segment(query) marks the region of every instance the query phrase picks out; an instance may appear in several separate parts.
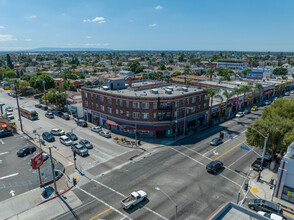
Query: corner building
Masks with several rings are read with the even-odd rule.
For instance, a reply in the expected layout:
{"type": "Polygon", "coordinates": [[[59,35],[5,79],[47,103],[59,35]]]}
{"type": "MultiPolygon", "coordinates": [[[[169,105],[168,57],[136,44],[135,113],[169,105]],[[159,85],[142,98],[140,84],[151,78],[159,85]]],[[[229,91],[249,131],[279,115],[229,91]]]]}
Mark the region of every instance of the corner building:
{"type": "Polygon", "coordinates": [[[208,105],[209,100],[203,90],[193,86],[187,86],[175,84],[168,84],[164,82],[147,80],[132,82],[130,77],[127,82],[122,78],[111,78],[105,80],[104,84],[100,87],[82,87],[82,95],[84,114],[84,119],[96,125],[100,125],[106,127],[115,133],[132,136],[137,132],[137,135],[143,137],[173,137],[182,134],[205,124],[208,116],[208,105]]]}

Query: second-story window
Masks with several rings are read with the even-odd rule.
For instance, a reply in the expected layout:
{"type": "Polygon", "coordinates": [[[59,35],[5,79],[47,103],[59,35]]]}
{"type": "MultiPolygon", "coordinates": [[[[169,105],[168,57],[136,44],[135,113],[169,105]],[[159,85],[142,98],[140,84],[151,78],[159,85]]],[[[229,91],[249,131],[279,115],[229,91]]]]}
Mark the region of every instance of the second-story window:
{"type": "Polygon", "coordinates": [[[133,105],[133,109],[140,109],[140,103],[138,102],[133,102],[132,107],[133,105]]]}
{"type": "Polygon", "coordinates": [[[204,104],[204,109],[208,108],[207,107],[207,103],[204,104]]]}
{"type": "Polygon", "coordinates": [[[111,114],[112,114],[112,108],[108,107],[108,113],[111,114]]]}
{"type": "Polygon", "coordinates": [[[123,116],[123,110],[120,110],[120,116],[123,116]]]}
{"type": "Polygon", "coordinates": [[[187,105],[189,105],[190,100],[191,99],[187,98],[187,105]]]}
{"type": "Polygon", "coordinates": [[[107,98],[107,104],[111,105],[112,103],[112,99],[111,98],[107,98]]]}
{"type": "Polygon", "coordinates": [[[123,102],[124,101],[120,100],[120,107],[123,107],[123,102]]]}
{"type": "Polygon", "coordinates": [[[93,94],[91,94],[91,100],[93,100],[93,94]]]}
{"type": "Polygon", "coordinates": [[[194,97],[193,96],[192,101],[193,104],[196,103],[196,98],[194,97]]]}
{"type": "Polygon", "coordinates": [[[119,114],[119,110],[117,108],[116,110],[116,114],[119,114]]]}
{"type": "Polygon", "coordinates": [[[94,109],[94,103],[91,103],[92,109],[94,109]]]}
{"type": "Polygon", "coordinates": [[[178,116],[178,111],[175,111],[174,113],[174,117],[177,118],[178,118],[179,114],[178,116]]]}
{"type": "Polygon", "coordinates": [[[144,103],[143,101],[142,105],[142,109],[149,109],[149,103],[144,103]]]}
{"type": "Polygon", "coordinates": [[[105,107],[103,105],[99,106],[101,107],[101,111],[104,112],[105,111],[105,107]]]}
{"type": "Polygon", "coordinates": [[[198,105],[198,111],[202,110],[201,109],[201,105],[198,105]]]}
{"type": "Polygon", "coordinates": [[[140,112],[133,112],[133,119],[140,119],[140,112]]]}
{"type": "Polygon", "coordinates": [[[196,111],[196,107],[194,105],[191,110],[191,113],[194,113],[196,111]]]}
{"type": "Polygon", "coordinates": [[[98,104],[96,104],[96,110],[98,110],[98,104]]]}
{"type": "Polygon", "coordinates": [[[88,98],[88,93],[85,92],[84,94],[84,98],[88,98]]]}
{"type": "Polygon", "coordinates": [[[157,109],[157,103],[155,101],[153,104],[153,109],[157,109]]]}
{"type": "Polygon", "coordinates": [[[100,102],[104,102],[104,97],[102,96],[100,96],[100,102]]]}
{"type": "Polygon", "coordinates": [[[182,106],[185,106],[185,99],[183,99],[182,102],[182,106]]]}
{"type": "Polygon", "coordinates": [[[130,111],[126,111],[126,117],[129,118],[130,117],[129,112],[130,111]]]}
{"type": "Polygon", "coordinates": [[[116,99],[116,105],[118,105],[118,99],[116,99]]]}
{"type": "Polygon", "coordinates": [[[177,102],[176,100],[175,105],[176,108],[180,106],[180,102],[178,100],[177,102]]]}
{"type": "Polygon", "coordinates": [[[129,108],[129,101],[126,101],[126,107],[129,108]]]}
{"type": "Polygon", "coordinates": [[[88,107],[88,101],[85,101],[85,106],[88,107]]]}
{"type": "Polygon", "coordinates": [[[145,120],[149,119],[149,113],[142,113],[142,119],[146,119],[145,120]]]}

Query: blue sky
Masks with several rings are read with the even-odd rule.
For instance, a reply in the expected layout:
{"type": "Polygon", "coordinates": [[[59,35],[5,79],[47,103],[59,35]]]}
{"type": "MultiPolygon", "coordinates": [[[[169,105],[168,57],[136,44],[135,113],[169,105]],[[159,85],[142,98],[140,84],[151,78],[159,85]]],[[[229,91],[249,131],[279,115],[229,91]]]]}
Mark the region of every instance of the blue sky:
{"type": "Polygon", "coordinates": [[[99,48],[108,48],[120,50],[235,50],[258,51],[294,51],[294,30],[293,26],[294,20],[293,12],[294,4],[293,0],[166,0],[150,0],[146,1],[138,0],[14,0],[0,0],[0,50],[46,47],[99,48]]]}

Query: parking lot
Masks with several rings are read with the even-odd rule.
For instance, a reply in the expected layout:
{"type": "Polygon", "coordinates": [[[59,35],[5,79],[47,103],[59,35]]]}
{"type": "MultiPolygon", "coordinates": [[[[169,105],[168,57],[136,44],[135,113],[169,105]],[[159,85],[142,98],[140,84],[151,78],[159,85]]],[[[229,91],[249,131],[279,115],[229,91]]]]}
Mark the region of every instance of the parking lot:
{"type": "MultiPolygon", "coordinates": [[[[2,201],[10,198],[13,196],[21,194],[25,192],[36,188],[40,186],[39,175],[37,170],[33,170],[30,164],[30,158],[38,154],[39,152],[38,148],[33,154],[30,154],[23,157],[17,157],[17,151],[22,148],[26,146],[32,145],[32,143],[28,141],[21,135],[16,134],[10,137],[2,138],[0,142],[0,164],[1,162],[0,171],[0,201],[2,201]]],[[[42,182],[46,182],[52,179],[50,161],[48,158],[40,168],[42,178],[42,182]]],[[[61,166],[56,164],[57,168],[61,166]]]]}

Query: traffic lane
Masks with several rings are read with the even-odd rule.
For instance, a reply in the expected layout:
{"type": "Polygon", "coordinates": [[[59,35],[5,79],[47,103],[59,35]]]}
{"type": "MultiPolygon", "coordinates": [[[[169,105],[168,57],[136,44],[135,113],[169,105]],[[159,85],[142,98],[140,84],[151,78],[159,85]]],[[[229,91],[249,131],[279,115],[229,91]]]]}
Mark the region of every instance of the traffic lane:
{"type": "Polygon", "coordinates": [[[32,169],[29,163],[32,156],[36,155],[37,152],[31,155],[28,155],[22,158],[18,157],[16,153],[18,150],[25,146],[32,145],[32,144],[20,135],[13,135],[15,136],[5,138],[4,140],[5,144],[0,145],[1,152],[8,152],[8,153],[0,156],[0,160],[2,160],[1,168],[0,191],[0,201],[2,201],[12,197],[12,193],[13,194],[16,195],[23,193],[32,189],[34,189],[40,185],[38,172],[32,169]],[[14,174],[14,176],[9,176],[14,174]],[[13,193],[10,191],[14,191],[13,193]]]}

